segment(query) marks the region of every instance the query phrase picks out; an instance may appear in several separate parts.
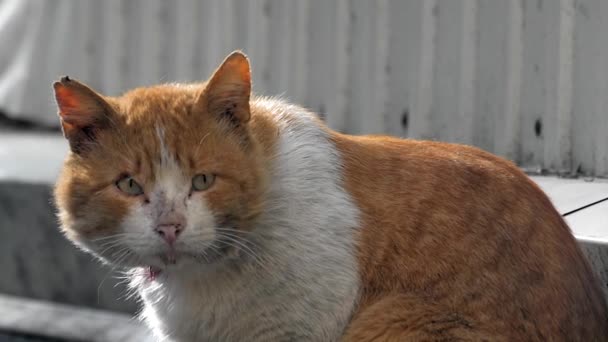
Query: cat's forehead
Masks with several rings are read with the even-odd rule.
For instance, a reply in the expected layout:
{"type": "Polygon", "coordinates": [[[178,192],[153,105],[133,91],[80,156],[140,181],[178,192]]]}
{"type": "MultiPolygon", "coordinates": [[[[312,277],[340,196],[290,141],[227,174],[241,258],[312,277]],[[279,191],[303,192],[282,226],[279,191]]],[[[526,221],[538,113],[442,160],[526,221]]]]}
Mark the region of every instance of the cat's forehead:
{"type": "Polygon", "coordinates": [[[149,87],[137,88],[130,91],[117,98],[113,98],[120,114],[125,115],[128,120],[137,122],[144,121],[167,121],[163,119],[179,116],[187,115],[191,110],[198,97],[204,88],[204,84],[166,84],[149,87]]]}
{"type": "Polygon", "coordinates": [[[151,87],[134,89],[118,97],[107,98],[115,109],[117,116],[111,126],[100,134],[98,146],[105,146],[95,151],[91,156],[102,156],[109,158],[116,156],[125,156],[119,161],[128,160],[125,165],[119,163],[122,167],[127,166],[128,171],[132,173],[143,173],[149,175],[152,179],[159,172],[158,166],[178,166],[182,168],[192,168],[195,160],[199,160],[201,154],[210,154],[201,142],[203,137],[211,135],[216,128],[212,120],[202,120],[203,113],[193,112],[193,107],[199,95],[203,89],[198,85],[169,84],[151,87]]]}
{"type": "Polygon", "coordinates": [[[100,171],[108,170],[109,174],[119,168],[124,173],[138,175],[147,182],[154,182],[167,171],[167,175],[180,174],[189,174],[197,170],[211,168],[220,165],[228,164],[227,160],[242,155],[242,146],[237,135],[228,134],[225,124],[206,111],[204,106],[199,106],[200,96],[205,89],[204,84],[192,85],[169,84],[158,86],[134,89],[118,97],[106,98],[118,115],[111,118],[111,124],[105,129],[98,132],[96,147],[87,157],[85,161],[96,160],[100,171]]]}

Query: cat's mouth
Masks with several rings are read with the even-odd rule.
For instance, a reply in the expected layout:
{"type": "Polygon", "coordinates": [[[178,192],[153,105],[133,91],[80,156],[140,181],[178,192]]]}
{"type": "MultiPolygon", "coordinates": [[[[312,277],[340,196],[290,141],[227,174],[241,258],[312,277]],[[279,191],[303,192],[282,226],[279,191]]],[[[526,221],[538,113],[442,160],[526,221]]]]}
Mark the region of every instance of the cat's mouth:
{"type": "Polygon", "coordinates": [[[159,268],[154,266],[148,266],[146,269],[146,277],[148,281],[154,281],[162,272],[163,271],[159,268]]]}
{"type": "Polygon", "coordinates": [[[158,272],[163,269],[180,266],[181,264],[192,261],[198,259],[196,255],[183,251],[176,250],[172,248],[162,251],[155,255],[154,261],[150,263],[150,268],[158,270],[158,272]]]}
{"type": "Polygon", "coordinates": [[[145,278],[149,281],[153,281],[157,279],[165,270],[173,267],[177,267],[182,264],[188,259],[192,259],[192,258],[172,250],[165,253],[159,254],[155,257],[156,260],[160,259],[160,264],[156,261],[152,262],[148,265],[144,267],[144,272],[145,278]]]}
{"type": "Polygon", "coordinates": [[[214,243],[200,251],[190,251],[177,248],[164,248],[151,255],[147,258],[142,258],[142,260],[146,260],[142,266],[146,279],[150,281],[154,281],[163,273],[167,271],[178,270],[189,265],[216,265],[224,260],[231,259],[236,259],[242,257],[243,250],[232,244],[226,244],[214,243]]]}
{"type": "Polygon", "coordinates": [[[153,256],[146,267],[152,278],[161,273],[163,269],[178,268],[186,264],[215,264],[226,258],[234,257],[238,256],[238,251],[232,246],[212,246],[201,251],[194,252],[170,248],[160,251],[153,256]]]}

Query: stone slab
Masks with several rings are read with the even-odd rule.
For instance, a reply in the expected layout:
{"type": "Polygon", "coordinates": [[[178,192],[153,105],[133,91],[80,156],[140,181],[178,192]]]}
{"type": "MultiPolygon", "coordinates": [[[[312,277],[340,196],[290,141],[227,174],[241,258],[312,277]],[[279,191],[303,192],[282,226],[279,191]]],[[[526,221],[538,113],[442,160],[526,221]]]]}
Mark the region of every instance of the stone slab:
{"type": "MultiPolygon", "coordinates": [[[[10,332],[5,334],[16,338],[18,335],[37,336],[36,340],[43,341],[47,338],[64,341],[115,342],[140,342],[153,341],[150,331],[140,322],[126,314],[60,304],[18,297],[9,296],[0,294],[0,331],[10,332]]],[[[28,341],[24,337],[23,341],[28,341]]]]}
{"type": "Polygon", "coordinates": [[[588,180],[583,178],[571,179],[561,178],[553,176],[531,176],[530,178],[540,186],[549,197],[555,206],[562,215],[588,205],[604,198],[608,198],[608,181],[603,179],[592,179],[588,180]]]}

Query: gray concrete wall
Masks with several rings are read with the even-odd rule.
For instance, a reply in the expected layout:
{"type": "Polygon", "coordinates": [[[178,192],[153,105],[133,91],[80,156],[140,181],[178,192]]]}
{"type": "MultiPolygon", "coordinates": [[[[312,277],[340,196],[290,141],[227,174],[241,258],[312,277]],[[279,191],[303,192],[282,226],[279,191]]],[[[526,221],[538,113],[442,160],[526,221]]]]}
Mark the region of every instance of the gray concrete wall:
{"type": "Polygon", "coordinates": [[[69,74],[112,96],[136,86],[175,81],[198,81],[206,78],[230,50],[243,49],[253,62],[254,91],[267,95],[281,95],[321,113],[332,127],[349,133],[386,133],[402,136],[453,141],[476,145],[516,161],[523,166],[608,176],[608,35],[608,2],[604,0],[264,0],[182,0],[174,3],[160,0],[71,1],[6,0],[0,8],[12,14],[0,28],[4,54],[0,53],[0,69],[15,71],[0,74],[0,106],[10,114],[57,126],[50,85],[60,75],[69,74]]]}
{"type": "Polygon", "coordinates": [[[0,182],[0,270],[0,293],[104,309],[116,310],[131,313],[135,312],[136,306],[133,300],[125,299],[126,290],[116,277],[120,274],[95,261],[87,254],[75,248],[59,231],[51,200],[51,186],[44,184],[31,184],[11,182],[0,182]]]}

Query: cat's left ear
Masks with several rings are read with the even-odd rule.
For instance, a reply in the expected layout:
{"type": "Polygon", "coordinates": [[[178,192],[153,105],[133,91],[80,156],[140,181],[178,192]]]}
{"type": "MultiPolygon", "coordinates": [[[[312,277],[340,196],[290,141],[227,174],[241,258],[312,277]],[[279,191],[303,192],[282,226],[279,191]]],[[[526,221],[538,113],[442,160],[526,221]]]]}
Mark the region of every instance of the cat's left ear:
{"type": "Polygon", "coordinates": [[[72,151],[78,153],[84,150],[88,144],[94,140],[97,131],[109,125],[112,108],[101,96],[85,85],[66,76],[53,84],[59,115],[64,135],[69,142],[72,151]]]}
{"type": "Polygon", "coordinates": [[[227,119],[238,125],[248,122],[250,118],[250,108],[249,103],[251,91],[251,80],[250,65],[247,57],[241,51],[235,51],[228,56],[214,73],[199,98],[198,103],[204,110],[223,119],[227,119]]]}

